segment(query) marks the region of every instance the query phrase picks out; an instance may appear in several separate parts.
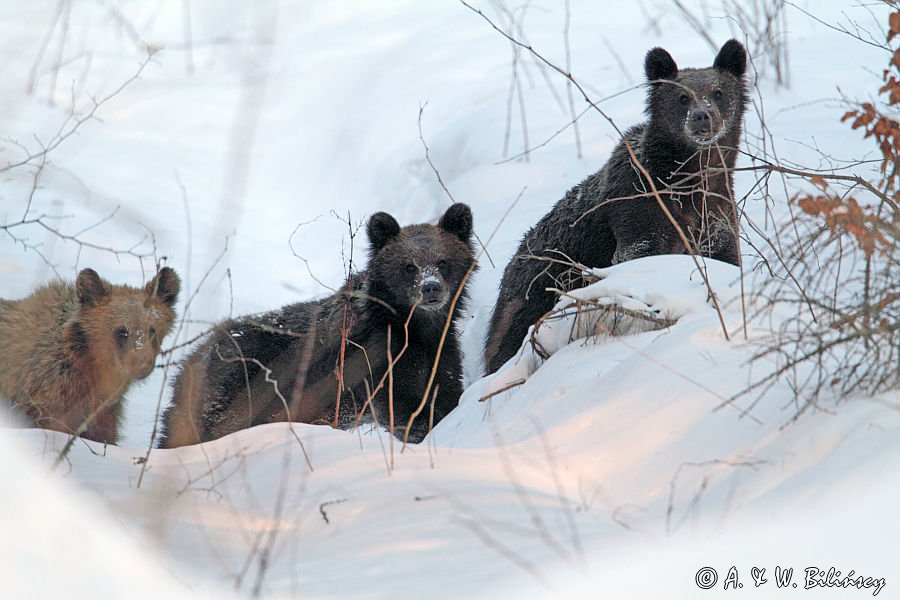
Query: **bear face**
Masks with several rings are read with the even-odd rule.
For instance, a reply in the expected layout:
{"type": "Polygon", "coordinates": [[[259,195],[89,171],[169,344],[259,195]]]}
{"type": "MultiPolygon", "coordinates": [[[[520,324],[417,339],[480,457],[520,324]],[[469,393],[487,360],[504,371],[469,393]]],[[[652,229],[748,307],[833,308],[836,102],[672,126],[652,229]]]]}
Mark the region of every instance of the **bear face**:
{"type": "Polygon", "coordinates": [[[89,353],[103,364],[103,369],[111,376],[125,381],[146,378],[153,371],[162,340],[169,332],[175,319],[174,307],[180,288],[180,281],[173,269],[165,267],[141,290],[123,286],[112,286],[106,282],[92,269],[83,269],[76,279],[76,295],[80,308],[79,319],[70,327],[69,340],[75,355],[89,353]]]}
{"type": "Polygon", "coordinates": [[[742,45],[735,40],[730,40],[722,46],[711,67],[702,69],[685,69],[680,71],[669,53],[660,47],[649,51],[645,60],[645,72],[651,87],[648,97],[647,111],[650,118],[650,127],[663,131],[673,139],[692,145],[698,149],[714,145],[731,131],[740,125],[746,100],[746,91],[743,77],[746,67],[746,53],[742,45]]]}
{"type": "Polygon", "coordinates": [[[397,221],[389,214],[380,211],[371,217],[366,228],[371,243],[368,275],[368,293],[392,308],[403,320],[415,305],[417,315],[425,313],[446,314],[450,302],[463,282],[467,272],[475,259],[471,245],[472,227],[472,215],[468,205],[457,203],[450,207],[436,226],[428,224],[412,225],[401,229],[397,221]]]}

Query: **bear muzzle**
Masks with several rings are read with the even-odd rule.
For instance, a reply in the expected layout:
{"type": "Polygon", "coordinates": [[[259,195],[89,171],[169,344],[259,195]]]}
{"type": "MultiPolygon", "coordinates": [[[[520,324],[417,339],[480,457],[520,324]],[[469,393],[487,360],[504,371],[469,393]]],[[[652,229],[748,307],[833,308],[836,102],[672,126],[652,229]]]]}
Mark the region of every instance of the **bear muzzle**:
{"type": "Polygon", "coordinates": [[[147,378],[151,374],[152,374],[155,369],[155,363],[150,363],[145,367],[143,371],[136,375],[135,379],[141,380],[147,378]]]}
{"type": "Polygon", "coordinates": [[[418,289],[419,293],[419,306],[426,310],[434,311],[441,310],[445,305],[449,296],[446,285],[436,276],[426,271],[418,289]]]}
{"type": "Polygon", "coordinates": [[[130,352],[121,358],[121,368],[128,373],[130,377],[137,380],[141,380],[146,378],[155,371],[156,363],[156,352],[145,349],[130,352]]]}
{"type": "Polygon", "coordinates": [[[685,135],[695,143],[701,146],[709,145],[713,144],[726,134],[726,127],[717,111],[709,110],[702,108],[698,108],[688,113],[685,122],[685,135]]]}

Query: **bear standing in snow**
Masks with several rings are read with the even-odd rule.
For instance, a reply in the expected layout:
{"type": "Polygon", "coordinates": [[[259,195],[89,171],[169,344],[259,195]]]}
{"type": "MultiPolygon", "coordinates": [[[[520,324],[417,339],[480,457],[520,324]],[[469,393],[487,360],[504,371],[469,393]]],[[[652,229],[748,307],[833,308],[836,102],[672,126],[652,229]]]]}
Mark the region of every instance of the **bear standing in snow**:
{"type": "Polygon", "coordinates": [[[0,300],[0,393],[36,426],[80,435],[88,439],[108,443],[117,442],[123,396],[135,379],[143,379],[153,371],[162,340],[169,333],[175,318],[174,308],[180,288],[180,280],[174,270],[165,266],[143,289],[107,283],[92,269],[82,269],[74,283],[55,281],[39,288],[29,297],[16,301],[0,300]]]}
{"type": "Polygon", "coordinates": [[[649,51],[644,61],[649,86],[647,100],[648,121],[626,131],[605,166],[573,188],[525,236],[514,257],[506,267],[489,327],[485,351],[485,372],[493,373],[517,352],[530,326],[555,305],[556,294],[545,288],[566,286],[570,289],[584,285],[578,272],[572,276],[565,262],[571,261],[591,267],[605,267],[642,256],[684,253],[688,250],[673,224],[660,207],[643,173],[635,166],[624,141],[653,180],[660,197],[684,233],[694,253],[738,265],[739,254],[732,170],[735,164],[747,94],[744,79],[746,52],[740,43],[732,39],[722,46],[710,68],[679,70],[669,53],[660,47],[649,51]]]}
{"type": "Polygon", "coordinates": [[[211,335],[186,359],[175,382],[173,402],[164,415],[160,447],[171,448],[211,440],[254,425],[279,421],[327,424],[344,428],[351,427],[361,414],[372,414],[380,425],[388,425],[392,415],[400,438],[410,418],[421,408],[447,319],[453,319],[443,344],[432,388],[408,435],[411,441],[421,441],[430,427],[457,406],[462,389],[462,365],[456,323],[465,300],[464,286],[451,314],[452,301],[476,261],[472,244],[472,215],[468,205],[457,203],[449,208],[436,226],[425,223],[402,228],[388,213],[377,213],[368,220],[367,231],[371,246],[366,270],[353,275],[335,295],[316,301],[293,304],[268,313],[231,320],[216,326],[211,335]],[[370,406],[366,400],[378,388],[370,406]]]}

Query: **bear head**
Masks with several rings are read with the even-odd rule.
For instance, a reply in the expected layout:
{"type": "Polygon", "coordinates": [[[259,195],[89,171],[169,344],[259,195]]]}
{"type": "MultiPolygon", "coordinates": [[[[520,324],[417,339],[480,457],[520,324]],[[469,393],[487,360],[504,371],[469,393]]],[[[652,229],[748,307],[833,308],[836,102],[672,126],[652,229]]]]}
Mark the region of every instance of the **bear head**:
{"type": "MultiPolygon", "coordinates": [[[[471,210],[466,204],[456,203],[447,210],[436,225],[420,224],[401,227],[392,215],[382,212],[372,215],[367,224],[367,232],[370,242],[370,252],[367,270],[367,292],[373,299],[389,306],[399,319],[405,320],[414,306],[417,313],[445,317],[449,311],[452,299],[467,280],[467,275],[476,259],[472,242],[473,222],[471,210]]],[[[456,308],[461,308],[466,295],[462,289],[456,308]]]]}
{"type": "Polygon", "coordinates": [[[679,69],[670,54],[662,48],[652,48],[645,57],[645,71],[650,87],[646,107],[650,118],[650,127],[674,139],[682,141],[693,147],[700,148],[715,145],[728,136],[731,147],[736,145],[747,99],[746,85],[743,77],[746,69],[746,51],[738,41],[731,39],[721,47],[711,67],[699,69],[679,69]]]}
{"type": "Polygon", "coordinates": [[[83,269],[77,276],[75,290],[79,307],[77,320],[70,325],[68,335],[70,347],[75,355],[91,355],[94,361],[102,364],[106,374],[122,381],[145,378],[153,371],[163,338],[170,332],[175,319],[174,309],[180,289],[180,279],[173,269],[164,266],[142,290],[123,285],[113,285],[104,280],[92,268],[83,269]]]}

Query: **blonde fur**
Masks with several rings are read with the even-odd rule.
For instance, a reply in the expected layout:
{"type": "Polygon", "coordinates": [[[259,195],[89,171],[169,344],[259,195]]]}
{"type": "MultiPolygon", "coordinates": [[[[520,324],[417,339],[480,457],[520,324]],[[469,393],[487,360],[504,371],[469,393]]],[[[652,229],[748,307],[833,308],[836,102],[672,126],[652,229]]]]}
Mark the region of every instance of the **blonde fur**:
{"type": "Polygon", "coordinates": [[[166,266],[143,289],[111,284],[101,279],[93,269],[82,269],[75,283],[57,281],[44,285],[26,298],[16,301],[0,301],[0,393],[21,411],[35,426],[79,435],[99,442],[112,443],[117,442],[123,397],[134,380],[146,378],[153,370],[162,340],[169,333],[175,318],[174,308],[181,282],[173,270],[166,266]]]}

